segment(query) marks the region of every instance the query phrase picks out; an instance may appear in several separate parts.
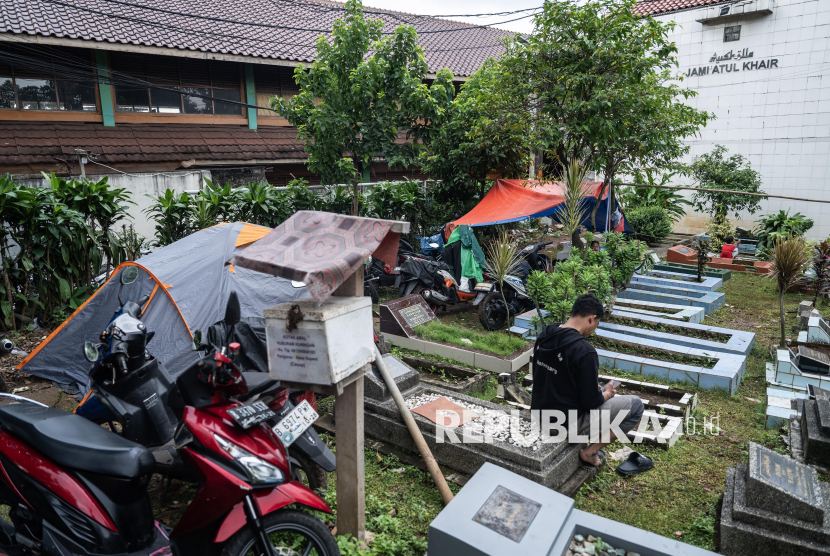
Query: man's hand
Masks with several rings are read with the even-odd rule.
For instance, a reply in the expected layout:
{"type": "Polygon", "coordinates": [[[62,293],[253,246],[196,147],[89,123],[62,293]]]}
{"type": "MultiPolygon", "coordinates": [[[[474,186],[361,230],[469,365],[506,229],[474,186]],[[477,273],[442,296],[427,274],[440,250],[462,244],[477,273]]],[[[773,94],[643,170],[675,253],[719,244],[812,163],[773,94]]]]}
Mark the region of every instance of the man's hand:
{"type": "Polygon", "coordinates": [[[616,390],[614,387],[614,380],[610,380],[605,386],[602,391],[603,396],[605,401],[607,401],[616,395],[616,390]]]}

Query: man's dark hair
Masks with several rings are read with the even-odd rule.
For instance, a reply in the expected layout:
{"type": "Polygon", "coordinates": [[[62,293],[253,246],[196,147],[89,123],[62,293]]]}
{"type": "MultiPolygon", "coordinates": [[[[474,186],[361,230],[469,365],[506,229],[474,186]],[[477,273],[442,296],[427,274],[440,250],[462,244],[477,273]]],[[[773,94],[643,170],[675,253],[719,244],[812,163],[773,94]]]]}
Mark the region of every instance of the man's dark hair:
{"type": "Polygon", "coordinates": [[[593,240],[590,245],[592,248],[594,244],[600,245],[598,244],[600,243],[596,240],[593,240]]]}
{"type": "Polygon", "coordinates": [[[727,244],[731,244],[734,240],[734,237],[732,236],[727,236],[725,239],[725,240],[727,244]]]}
{"type": "Polygon", "coordinates": [[[602,319],[604,314],[604,308],[602,302],[595,296],[591,294],[586,294],[577,298],[573,306],[571,313],[571,317],[580,317],[595,316],[600,319],[602,319]]]}

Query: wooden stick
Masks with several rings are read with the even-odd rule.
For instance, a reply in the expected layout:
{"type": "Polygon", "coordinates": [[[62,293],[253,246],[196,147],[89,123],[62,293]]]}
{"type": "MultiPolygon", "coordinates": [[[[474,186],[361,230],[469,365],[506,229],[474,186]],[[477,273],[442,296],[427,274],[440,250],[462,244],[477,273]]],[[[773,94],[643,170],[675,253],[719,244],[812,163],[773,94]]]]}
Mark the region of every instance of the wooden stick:
{"type": "Polygon", "coordinates": [[[376,353],[375,362],[382,377],[387,387],[391,393],[398,407],[400,413],[419,451],[421,456],[441,495],[445,506],[452,500],[453,496],[440,469],[420,431],[396,384],[387,369],[382,355],[376,346],[376,353]]]}
{"type": "Polygon", "coordinates": [[[615,185],[638,187],[644,187],[677,190],[690,190],[702,192],[734,194],[740,195],[769,198],[775,198],[811,202],[830,203],[830,200],[810,199],[793,197],[760,193],[755,193],[715,189],[708,189],[683,186],[673,186],[653,185],[643,184],[619,183],[615,185]]]}

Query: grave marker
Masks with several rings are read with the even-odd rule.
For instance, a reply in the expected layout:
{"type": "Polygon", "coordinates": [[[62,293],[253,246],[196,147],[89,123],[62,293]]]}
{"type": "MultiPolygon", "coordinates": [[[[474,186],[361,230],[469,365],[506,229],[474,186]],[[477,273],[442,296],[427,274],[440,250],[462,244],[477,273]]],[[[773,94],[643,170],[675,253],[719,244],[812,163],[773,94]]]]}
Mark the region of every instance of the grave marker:
{"type": "Polygon", "coordinates": [[[519,544],[539,511],[541,504],[502,486],[498,486],[476,514],[473,520],[519,544]]]}
{"type": "Polygon", "coordinates": [[[746,499],[750,506],[764,509],[783,515],[790,515],[809,522],[822,523],[824,512],[821,493],[816,472],[808,466],[751,442],[750,449],[749,466],[747,476],[746,499]]]}
{"type": "Polygon", "coordinates": [[[412,294],[404,297],[380,304],[379,308],[380,316],[380,329],[381,333],[411,338],[416,337],[414,330],[417,326],[423,325],[436,319],[434,312],[419,294],[412,294]]]}
{"type": "Polygon", "coordinates": [[[830,356],[820,351],[801,345],[798,348],[798,361],[797,365],[802,372],[826,374],[830,373],[830,356]]]}
{"type": "Polygon", "coordinates": [[[719,552],[728,556],[752,556],[760,554],[827,554],[830,550],[830,531],[827,527],[826,500],[830,490],[825,483],[820,482],[814,469],[787,456],[783,456],[754,443],[749,444],[749,464],[728,469],[719,525],[720,535],[719,552]]]}

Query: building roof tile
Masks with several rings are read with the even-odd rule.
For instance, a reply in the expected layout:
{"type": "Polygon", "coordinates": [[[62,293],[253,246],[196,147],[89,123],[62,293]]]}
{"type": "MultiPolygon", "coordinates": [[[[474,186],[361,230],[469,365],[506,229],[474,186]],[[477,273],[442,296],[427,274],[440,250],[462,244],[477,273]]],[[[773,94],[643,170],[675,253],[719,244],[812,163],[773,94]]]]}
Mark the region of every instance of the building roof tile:
{"type": "Polygon", "coordinates": [[[308,156],[303,150],[303,143],[296,140],[296,129],[290,127],[262,126],[258,130],[229,126],[216,126],[152,124],[141,125],[119,124],[118,134],[100,124],[81,123],[71,124],[0,122],[0,165],[15,165],[55,163],[55,156],[73,155],[76,148],[86,149],[99,154],[98,161],[105,164],[124,162],[178,162],[193,159],[201,161],[303,159],[308,156]]]}
{"type": "MultiPolygon", "coordinates": [[[[150,46],[306,63],[312,62],[316,55],[315,41],[322,34],[329,34],[336,19],[344,16],[343,4],[324,0],[171,0],[164,2],[148,0],[0,0],[0,32],[80,39],[90,41],[150,46]]],[[[494,28],[366,7],[369,16],[384,21],[384,33],[391,33],[399,24],[412,24],[419,33],[419,43],[424,49],[430,73],[447,67],[458,77],[470,76],[488,58],[502,53],[505,49],[499,40],[510,33],[494,28]]]]}
{"type": "Polygon", "coordinates": [[[638,15],[649,15],[654,16],[686,10],[699,8],[717,4],[725,3],[730,0],[644,0],[637,3],[632,11],[638,15]]]}

